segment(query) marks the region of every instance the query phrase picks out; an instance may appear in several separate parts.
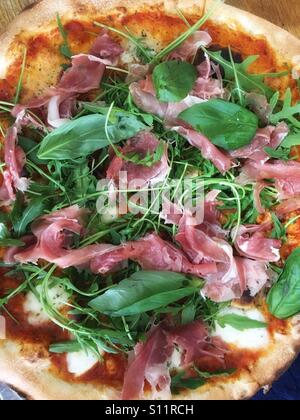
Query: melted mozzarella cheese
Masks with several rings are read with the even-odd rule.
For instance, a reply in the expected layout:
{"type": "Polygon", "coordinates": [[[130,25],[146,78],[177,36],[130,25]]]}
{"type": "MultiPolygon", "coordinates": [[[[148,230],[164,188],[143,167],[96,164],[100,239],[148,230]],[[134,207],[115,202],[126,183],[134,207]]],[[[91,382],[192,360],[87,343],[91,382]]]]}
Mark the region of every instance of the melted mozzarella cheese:
{"type": "MultiPolygon", "coordinates": [[[[28,322],[32,325],[39,325],[48,321],[49,321],[49,317],[45,312],[40,302],[34,293],[30,292],[26,295],[23,307],[24,311],[27,315],[28,322]]],[[[49,298],[53,305],[57,310],[61,309],[68,300],[69,296],[65,290],[62,286],[56,286],[49,290],[49,298]]],[[[38,294],[40,293],[42,287],[38,286],[36,287],[38,294]]]]}
{"type": "Polygon", "coordinates": [[[85,373],[87,372],[95,366],[99,361],[99,360],[95,354],[89,351],[81,350],[83,351],[72,353],[68,353],[67,356],[67,361],[68,371],[73,374],[77,376],[81,376],[85,373]]]}
{"type": "MultiPolygon", "coordinates": [[[[223,328],[218,324],[216,322],[216,329],[214,335],[221,338],[225,342],[236,346],[239,348],[254,350],[263,348],[268,345],[270,340],[270,336],[267,328],[248,329],[243,331],[240,331],[228,325],[223,328]]],[[[267,322],[265,318],[261,312],[255,308],[248,309],[228,308],[223,310],[220,314],[221,316],[223,315],[234,314],[250,318],[251,319],[263,322],[267,322]]]]}
{"type": "Polygon", "coordinates": [[[180,349],[176,347],[175,348],[169,361],[169,366],[170,370],[175,370],[180,368],[182,364],[182,359],[183,351],[180,349]]]}

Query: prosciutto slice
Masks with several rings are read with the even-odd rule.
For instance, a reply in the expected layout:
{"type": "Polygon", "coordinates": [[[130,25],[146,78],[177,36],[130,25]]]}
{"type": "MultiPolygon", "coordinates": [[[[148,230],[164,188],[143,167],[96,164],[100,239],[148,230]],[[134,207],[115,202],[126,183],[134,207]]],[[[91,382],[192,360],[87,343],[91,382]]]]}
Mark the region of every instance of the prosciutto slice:
{"type": "MultiPolygon", "coordinates": [[[[149,167],[132,163],[122,159],[122,157],[114,156],[107,171],[107,178],[113,180],[117,185],[121,171],[123,176],[125,172],[126,174],[129,188],[135,189],[136,188],[142,188],[148,185],[154,185],[159,183],[165,179],[170,170],[168,163],[168,155],[167,144],[165,144],[162,159],[158,162],[149,167]]],[[[138,154],[142,160],[144,158],[150,154],[154,154],[160,144],[157,138],[152,133],[144,131],[140,133],[132,139],[128,140],[125,146],[120,150],[123,155],[138,154]]]]}
{"type": "Polygon", "coordinates": [[[276,161],[273,163],[267,163],[248,161],[243,168],[241,174],[236,180],[238,182],[243,185],[258,181],[274,179],[275,181],[275,186],[278,190],[280,199],[286,199],[291,198],[300,194],[300,163],[289,161],[290,162],[276,161]]]}
{"type": "MultiPolygon", "coordinates": [[[[190,262],[186,255],[172,244],[162,239],[156,234],[150,234],[139,240],[125,244],[124,244],[122,248],[111,255],[110,253],[106,255],[94,258],[91,262],[91,270],[96,273],[100,273],[105,274],[107,265],[107,258],[113,260],[115,265],[127,259],[137,262],[144,270],[169,271],[178,272],[194,275],[200,277],[208,273],[214,272],[216,269],[215,263],[211,263],[195,264],[190,262]]],[[[108,270],[111,271],[113,267],[111,265],[108,270]]]]}
{"type": "Polygon", "coordinates": [[[125,374],[122,395],[122,400],[142,399],[145,397],[144,390],[145,380],[151,385],[151,398],[156,398],[169,399],[171,395],[170,388],[171,380],[169,370],[167,366],[168,361],[172,355],[173,347],[168,341],[166,331],[159,327],[155,327],[150,334],[146,342],[137,344],[130,358],[127,370],[125,374]]]}
{"type": "Polygon", "coordinates": [[[186,61],[189,59],[193,59],[196,55],[200,47],[206,47],[210,45],[212,41],[211,36],[207,32],[203,31],[197,31],[184,42],[175,50],[169,55],[168,60],[179,60],[186,61]]]}
{"type": "Polygon", "coordinates": [[[296,211],[300,209],[300,196],[298,196],[283,201],[280,205],[278,205],[276,209],[276,213],[279,217],[283,217],[288,214],[292,212],[296,211]]]}
{"type": "Polygon", "coordinates": [[[198,360],[203,357],[215,358],[219,361],[221,366],[224,365],[224,356],[226,352],[225,346],[216,347],[210,337],[208,330],[203,322],[198,320],[187,325],[183,325],[169,330],[169,335],[168,340],[177,345],[180,349],[184,350],[182,361],[182,365],[188,365],[196,360],[198,360]]]}
{"type": "Polygon", "coordinates": [[[233,158],[239,158],[250,159],[256,162],[260,162],[264,163],[270,159],[270,156],[265,152],[265,148],[269,147],[273,149],[277,149],[288,134],[289,130],[288,126],[283,122],[278,125],[277,127],[271,126],[258,130],[256,135],[250,145],[244,147],[236,150],[230,153],[233,158]]]}
{"type": "Polygon", "coordinates": [[[77,206],[73,206],[66,209],[41,217],[34,222],[31,227],[32,232],[36,239],[36,243],[25,250],[19,253],[14,256],[15,261],[22,263],[33,262],[35,265],[40,259],[55,263],[56,259],[60,257],[68,254],[68,249],[72,242],[73,234],[79,235],[83,233],[82,218],[86,213],[85,209],[81,209],[77,206]]]}
{"type": "MultiPolygon", "coordinates": [[[[32,109],[43,110],[47,106],[47,121],[50,126],[56,128],[65,123],[67,119],[66,114],[70,116],[72,108],[72,103],[78,94],[86,93],[99,87],[107,65],[113,65],[117,64],[118,59],[123,50],[120,46],[108,36],[107,32],[103,32],[95,41],[88,54],[82,54],[72,57],[72,66],[64,72],[61,79],[55,87],[49,89],[43,96],[36,98],[21,108],[19,105],[13,109],[12,115],[17,116],[26,109],[32,109]]],[[[23,125],[33,122],[26,117],[22,121],[23,125]]]]}
{"type": "Polygon", "coordinates": [[[188,140],[189,143],[200,150],[204,158],[210,160],[217,168],[223,174],[227,172],[232,166],[232,162],[229,157],[222,152],[206,137],[202,134],[192,129],[188,129],[181,126],[179,126],[172,129],[177,132],[188,140]]]}
{"type": "Polygon", "coordinates": [[[11,203],[15,198],[15,189],[23,192],[27,190],[29,184],[29,180],[21,175],[26,162],[26,156],[22,148],[17,145],[18,138],[18,134],[17,127],[13,126],[7,130],[6,136],[4,140],[4,159],[6,166],[3,175],[3,183],[0,189],[0,199],[2,205],[7,205],[11,203]]]}
{"type": "Polygon", "coordinates": [[[263,262],[278,262],[280,259],[280,249],[282,244],[280,240],[271,239],[266,237],[266,233],[270,230],[271,226],[270,223],[259,225],[254,225],[240,226],[236,233],[237,234],[235,244],[236,249],[240,255],[252,259],[263,262]]]}
{"type": "Polygon", "coordinates": [[[146,342],[137,344],[132,355],[130,356],[128,367],[125,374],[123,389],[122,394],[122,399],[128,400],[140,398],[163,399],[169,399],[171,395],[170,387],[171,381],[168,365],[176,345],[182,350],[184,354],[181,362],[181,366],[186,366],[203,358],[216,360],[220,363],[220,367],[224,367],[224,359],[225,355],[228,350],[226,344],[220,341],[217,346],[209,335],[208,331],[202,321],[196,321],[190,324],[178,327],[172,327],[161,325],[154,327],[149,334],[146,342]],[[145,393],[144,388],[146,380],[151,387],[151,395],[145,393]]]}

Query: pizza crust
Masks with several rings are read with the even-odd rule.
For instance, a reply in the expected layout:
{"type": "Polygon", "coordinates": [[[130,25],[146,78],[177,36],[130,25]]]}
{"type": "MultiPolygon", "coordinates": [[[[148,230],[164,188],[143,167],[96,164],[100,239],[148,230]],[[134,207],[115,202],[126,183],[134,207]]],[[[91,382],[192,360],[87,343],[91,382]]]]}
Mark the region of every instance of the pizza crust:
{"type": "MultiPolygon", "coordinates": [[[[153,10],[165,11],[167,15],[176,16],[176,8],[181,10],[187,16],[202,16],[206,2],[202,0],[141,0],[137,1],[127,0],[61,0],[54,2],[43,0],[20,15],[0,38],[0,78],[4,77],[10,65],[17,57],[20,52],[14,45],[15,37],[23,32],[28,32],[33,35],[52,31],[56,26],[56,13],[60,14],[64,21],[75,19],[96,20],[110,13],[117,12],[119,21],[128,14],[153,10]]],[[[5,381],[33,399],[42,400],[83,400],[114,399],[120,397],[120,391],[108,385],[70,383],[59,378],[49,370],[49,363],[46,358],[40,358],[41,350],[38,345],[32,345],[24,351],[24,344],[9,340],[0,341],[0,381],[5,381]]],[[[246,371],[242,371],[238,378],[221,379],[213,384],[208,384],[195,391],[185,391],[173,399],[229,400],[247,399],[254,395],[261,387],[271,384],[293,361],[300,350],[300,317],[295,317],[291,322],[291,328],[287,335],[275,334],[271,350],[246,371]]],[[[227,5],[221,5],[219,11],[213,16],[212,21],[216,23],[253,36],[267,38],[269,45],[273,48],[279,63],[292,63],[294,57],[300,54],[300,41],[289,33],[260,18],[227,5]]]]}

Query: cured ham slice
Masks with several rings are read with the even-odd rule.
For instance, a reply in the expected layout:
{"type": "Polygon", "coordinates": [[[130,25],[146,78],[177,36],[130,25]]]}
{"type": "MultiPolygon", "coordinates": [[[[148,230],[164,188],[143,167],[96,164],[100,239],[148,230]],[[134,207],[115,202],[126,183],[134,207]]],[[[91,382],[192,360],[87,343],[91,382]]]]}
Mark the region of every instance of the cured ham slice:
{"type": "Polygon", "coordinates": [[[125,374],[122,395],[122,399],[126,400],[137,399],[143,399],[145,396],[144,389],[145,381],[149,382],[152,392],[151,398],[157,398],[168,399],[170,396],[170,388],[171,380],[169,370],[167,366],[168,361],[172,355],[173,347],[168,341],[166,331],[158,326],[150,333],[146,342],[137,344],[134,350],[134,354],[132,354],[129,361],[129,365],[125,374]]]}
{"type": "Polygon", "coordinates": [[[6,166],[6,168],[3,173],[3,182],[0,191],[0,199],[2,205],[7,205],[11,203],[15,198],[15,189],[23,192],[27,190],[29,184],[29,180],[21,175],[26,162],[26,157],[24,152],[22,148],[17,145],[18,137],[18,133],[17,128],[18,127],[14,126],[8,129],[4,142],[4,159],[6,166]]]}
{"type": "Polygon", "coordinates": [[[163,399],[169,399],[171,395],[170,385],[171,379],[168,365],[176,344],[183,352],[183,356],[181,362],[181,366],[187,365],[196,360],[201,360],[201,358],[216,359],[220,362],[220,366],[224,366],[224,356],[228,350],[226,345],[220,341],[217,346],[215,345],[202,321],[196,321],[190,324],[178,327],[172,327],[161,325],[154,327],[149,334],[146,342],[137,344],[132,355],[129,357],[129,364],[125,376],[122,394],[122,399],[128,400],[140,398],[163,399]],[[151,387],[151,394],[145,392],[144,388],[146,380],[151,387]]]}
{"type": "Polygon", "coordinates": [[[198,51],[201,46],[206,47],[210,45],[212,41],[211,36],[207,32],[203,31],[197,31],[184,42],[175,50],[169,55],[168,60],[179,60],[186,61],[189,59],[193,59],[196,55],[198,51]]]}
{"type": "Polygon", "coordinates": [[[299,197],[294,197],[283,201],[280,205],[278,205],[276,209],[276,213],[279,217],[283,217],[288,214],[295,211],[300,209],[300,197],[298,196],[299,197]]]}
{"type": "Polygon", "coordinates": [[[204,158],[210,160],[217,168],[223,174],[227,172],[232,166],[232,162],[229,157],[222,152],[206,137],[202,134],[192,129],[188,129],[180,126],[172,129],[177,132],[188,140],[189,143],[200,150],[204,158]]]}
{"type": "MultiPolygon", "coordinates": [[[[71,107],[70,102],[79,94],[86,93],[99,87],[107,65],[113,65],[117,64],[118,59],[123,50],[119,44],[112,40],[106,32],[103,32],[95,41],[88,54],[82,54],[72,57],[72,66],[64,72],[61,79],[55,87],[49,89],[43,96],[36,98],[22,107],[18,106],[13,109],[12,114],[17,116],[26,109],[35,109],[40,110],[47,106],[47,123],[55,129],[66,122],[66,108],[68,108],[67,114],[70,114],[71,107]]],[[[28,118],[23,118],[23,126],[31,122],[28,118]]]]}
{"type": "Polygon", "coordinates": [[[256,135],[250,145],[244,147],[236,150],[230,153],[233,158],[239,158],[250,159],[256,162],[265,162],[269,160],[270,156],[265,152],[265,148],[269,147],[273,149],[277,149],[288,134],[289,130],[288,126],[284,123],[280,123],[277,127],[271,126],[258,130],[256,135]]]}
{"type": "Polygon", "coordinates": [[[120,56],[124,51],[120,44],[116,42],[111,38],[105,29],[96,39],[93,45],[90,50],[90,55],[100,58],[104,64],[109,66],[113,66],[117,65],[120,56]]]}
{"type": "Polygon", "coordinates": [[[252,259],[263,262],[278,262],[280,259],[280,249],[282,244],[280,240],[272,239],[266,237],[266,233],[270,231],[270,225],[268,222],[267,224],[257,225],[240,226],[236,233],[237,234],[235,244],[235,246],[240,255],[252,259]]]}
{"type": "Polygon", "coordinates": [[[291,198],[300,194],[300,163],[289,161],[290,162],[276,161],[273,163],[265,163],[249,161],[244,166],[240,175],[236,180],[238,182],[243,185],[251,183],[255,181],[270,180],[275,179],[275,186],[279,193],[279,197],[282,199],[286,199],[291,198]]]}
{"type": "Polygon", "coordinates": [[[77,206],[73,206],[68,208],[42,217],[36,220],[31,226],[32,232],[36,239],[36,244],[19,253],[14,256],[15,261],[23,263],[31,262],[36,264],[41,259],[55,263],[56,259],[68,254],[68,249],[72,242],[73,234],[79,235],[83,232],[82,219],[86,213],[85,209],[81,209],[77,206]]]}
{"type": "MultiPolygon", "coordinates": [[[[115,156],[112,160],[107,171],[107,177],[117,183],[119,182],[119,178],[120,172],[126,173],[128,185],[130,189],[142,188],[148,185],[154,185],[164,181],[168,174],[169,174],[170,168],[168,164],[168,159],[167,144],[165,144],[163,156],[159,162],[153,164],[151,167],[140,165],[124,160],[119,156],[115,156]]],[[[141,159],[145,158],[148,154],[154,154],[160,144],[157,138],[151,132],[141,132],[132,139],[128,140],[126,144],[120,151],[124,156],[135,154],[139,155],[141,159]]]]}
{"type": "Polygon", "coordinates": [[[203,322],[198,320],[189,324],[170,329],[168,340],[177,345],[180,349],[184,351],[182,361],[182,365],[188,365],[191,363],[204,357],[217,358],[221,365],[221,367],[224,363],[224,356],[226,352],[225,346],[216,347],[211,339],[207,328],[203,322]]]}
{"type": "Polygon", "coordinates": [[[116,264],[128,259],[136,262],[145,270],[168,271],[179,272],[194,275],[200,277],[208,273],[213,273],[216,269],[215,263],[211,262],[212,263],[195,264],[191,263],[183,252],[170,243],[162,239],[156,234],[150,234],[138,241],[125,243],[122,248],[106,255],[102,255],[93,259],[91,262],[91,268],[93,272],[105,274],[107,266],[110,272],[114,267],[111,265],[107,264],[107,260],[112,261],[116,264]]]}

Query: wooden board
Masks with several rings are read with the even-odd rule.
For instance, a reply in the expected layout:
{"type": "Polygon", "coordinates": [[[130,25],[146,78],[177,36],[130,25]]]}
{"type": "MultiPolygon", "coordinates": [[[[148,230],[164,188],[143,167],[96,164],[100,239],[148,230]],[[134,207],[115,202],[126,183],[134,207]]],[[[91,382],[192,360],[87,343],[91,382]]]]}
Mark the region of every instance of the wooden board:
{"type": "MultiPolygon", "coordinates": [[[[277,25],[284,28],[293,33],[300,38],[300,0],[227,0],[227,3],[249,11],[257,15],[265,18],[273,22],[277,25]]],[[[6,26],[14,17],[17,14],[23,9],[33,4],[36,0],[0,0],[0,32],[4,31],[6,26]]],[[[51,2],[56,0],[47,0],[51,2]]]]}

